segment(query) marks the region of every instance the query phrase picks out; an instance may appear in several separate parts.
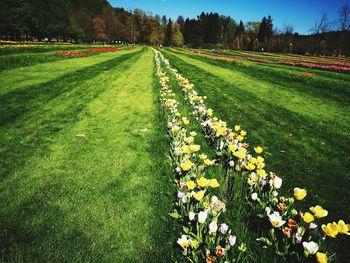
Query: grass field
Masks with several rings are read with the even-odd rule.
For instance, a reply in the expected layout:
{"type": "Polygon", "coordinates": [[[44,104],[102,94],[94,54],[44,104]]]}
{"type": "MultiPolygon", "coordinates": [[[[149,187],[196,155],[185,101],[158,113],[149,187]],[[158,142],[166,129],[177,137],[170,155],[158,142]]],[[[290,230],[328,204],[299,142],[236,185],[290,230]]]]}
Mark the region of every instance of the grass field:
{"type": "MultiPolygon", "coordinates": [[[[0,53],[0,204],[0,261],[13,262],[180,262],[177,245],[178,227],[168,215],[173,209],[176,187],[167,155],[169,150],[165,121],[159,105],[159,85],[156,78],[152,50],[148,47],[139,47],[132,50],[121,50],[87,57],[66,59],[55,56],[53,50],[26,50],[0,53]]],[[[219,61],[209,58],[177,53],[172,49],[165,49],[163,53],[177,69],[193,83],[200,94],[208,96],[207,103],[223,119],[231,125],[239,124],[248,131],[248,143],[264,147],[268,167],[284,179],[284,191],[290,194],[295,186],[305,187],[311,196],[304,205],[309,206],[316,202],[329,210],[330,221],[340,218],[349,221],[350,153],[350,75],[339,73],[246,61],[242,64],[219,61]],[[313,73],[314,77],[304,77],[290,72],[313,73]]],[[[279,262],[275,256],[263,251],[255,245],[255,236],[247,226],[244,202],[238,195],[236,209],[224,216],[235,227],[237,236],[250,247],[243,262],[279,262]]],[[[208,143],[195,121],[176,81],[172,78],[170,82],[177,94],[181,112],[191,119],[190,129],[198,133],[197,141],[210,158],[215,158],[215,151],[208,143]]],[[[333,249],[338,253],[338,262],[346,262],[350,255],[346,249],[350,246],[349,238],[341,238],[334,241],[333,249]]],[[[222,167],[217,166],[207,172],[214,177],[223,180],[222,167]]]]}

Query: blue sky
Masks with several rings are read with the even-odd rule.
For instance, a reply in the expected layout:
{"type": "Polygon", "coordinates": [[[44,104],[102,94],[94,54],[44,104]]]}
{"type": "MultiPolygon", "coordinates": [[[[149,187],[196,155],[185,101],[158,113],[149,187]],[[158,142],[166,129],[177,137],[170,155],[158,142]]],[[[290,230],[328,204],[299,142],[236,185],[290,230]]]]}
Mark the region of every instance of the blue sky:
{"type": "Polygon", "coordinates": [[[314,24],[315,20],[319,19],[323,13],[327,13],[331,20],[336,20],[339,8],[346,3],[350,5],[350,0],[272,0],[268,1],[258,0],[247,0],[243,1],[239,0],[108,0],[115,7],[123,7],[124,9],[131,10],[135,8],[140,8],[146,11],[161,15],[166,14],[168,17],[175,18],[179,15],[192,18],[197,16],[201,11],[208,12],[217,12],[224,15],[229,15],[237,21],[241,19],[245,22],[250,21],[259,21],[264,16],[271,15],[274,21],[274,25],[281,29],[284,24],[289,24],[294,26],[294,30],[302,34],[308,34],[310,29],[314,24]]]}

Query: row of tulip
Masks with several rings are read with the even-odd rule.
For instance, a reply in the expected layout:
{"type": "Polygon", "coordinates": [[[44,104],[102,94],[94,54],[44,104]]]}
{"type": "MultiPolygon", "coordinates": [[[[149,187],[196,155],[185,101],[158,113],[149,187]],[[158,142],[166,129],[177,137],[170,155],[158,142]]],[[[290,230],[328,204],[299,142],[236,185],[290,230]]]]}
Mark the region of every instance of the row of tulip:
{"type": "Polygon", "coordinates": [[[102,53],[115,51],[120,50],[119,48],[107,47],[103,48],[91,48],[86,50],[76,51],[59,51],[55,53],[56,55],[68,57],[81,57],[90,56],[96,54],[102,53]]]}
{"type": "Polygon", "coordinates": [[[169,85],[169,78],[162,69],[159,51],[154,50],[155,54],[155,62],[157,70],[157,74],[161,88],[160,94],[161,100],[161,105],[164,110],[167,121],[168,134],[170,139],[171,157],[175,171],[176,182],[178,189],[174,212],[170,215],[177,220],[182,227],[182,232],[177,242],[181,248],[185,259],[190,262],[233,262],[239,258],[239,253],[245,250],[245,245],[241,243],[236,258],[232,247],[236,244],[236,237],[228,225],[222,221],[221,215],[226,211],[226,205],[215,194],[220,185],[216,178],[209,179],[205,177],[206,168],[214,165],[215,161],[208,158],[204,153],[199,154],[200,149],[200,145],[195,144],[196,133],[192,131],[188,131],[189,120],[178,111],[178,102],[174,99],[175,95],[169,85]]]}
{"type": "Polygon", "coordinates": [[[293,197],[280,196],[278,192],[282,185],[282,179],[274,173],[266,171],[264,158],[260,155],[264,150],[259,146],[254,148],[254,153],[249,151],[249,146],[245,141],[247,134],[238,124],[232,129],[228,127],[226,122],[215,116],[213,110],[205,105],[206,96],[199,96],[193,85],[176,70],[164,56],[160,55],[163,62],[176,79],[181,87],[196,119],[209,139],[214,143],[217,153],[227,170],[228,181],[237,180],[245,180],[247,184],[247,201],[258,220],[269,229],[264,236],[258,239],[267,246],[272,246],[277,254],[287,260],[294,260],[301,262],[314,259],[318,262],[328,262],[332,257],[325,250],[327,237],[335,237],[339,234],[350,235],[350,225],[345,224],[343,220],[322,225],[323,218],[328,215],[328,211],[317,205],[304,212],[298,208],[298,202],[304,199],[307,194],[306,189],[295,188],[293,197]]]}
{"type": "Polygon", "coordinates": [[[327,65],[302,61],[297,61],[277,60],[277,61],[266,59],[259,58],[254,56],[242,55],[227,54],[219,53],[214,53],[201,50],[191,50],[191,53],[197,54],[197,55],[201,56],[205,55],[210,56],[217,58],[221,58],[223,61],[223,58],[227,57],[233,59],[242,59],[252,61],[254,62],[269,63],[300,67],[307,68],[332,71],[346,73],[350,73],[350,67],[343,65],[339,65],[333,64],[327,65]]]}

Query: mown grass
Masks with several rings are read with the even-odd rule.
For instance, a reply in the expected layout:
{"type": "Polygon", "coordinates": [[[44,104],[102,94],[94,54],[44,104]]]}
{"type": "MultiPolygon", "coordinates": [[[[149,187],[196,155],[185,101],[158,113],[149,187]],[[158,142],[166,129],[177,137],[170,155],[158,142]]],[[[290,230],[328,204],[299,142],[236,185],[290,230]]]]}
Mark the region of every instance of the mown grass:
{"type": "MultiPolygon", "coordinates": [[[[172,207],[174,190],[165,156],[168,148],[158,103],[158,87],[154,79],[153,55],[149,48],[121,53],[110,53],[90,58],[74,59],[75,67],[71,65],[65,69],[61,61],[40,64],[26,68],[31,73],[50,66],[51,71],[46,71],[46,77],[38,73],[40,81],[23,78],[9,86],[3,84],[0,94],[2,107],[0,132],[1,140],[0,203],[0,235],[1,261],[18,262],[167,262],[174,257],[174,226],[165,220],[172,207]]],[[[1,82],[8,82],[24,69],[20,68],[1,72],[1,82]]],[[[69,65],[74,60],[67,60],[69,65]]]]}
{"type": "MultiPolygon", "coordinates": [[[[194,84],[199,93],[208,96],[207,104],[215,110],[217,115],[228,122],[231,126],[239,124],[248,131],[248,142],[254,145],[264,146],[268,167],[273,171],[277,172],[284,180],[284,192],[290,195],[293,188],[299,186],[307,188],[310,193],[305,203],[305,208],[316,203],[321,204],[329,210],[330,214],[327,220],[333,220],[343,218],[348,221],[350,212],[348,191],[350,184],[349,163],[349,108],[349,76],[343,74],[339,76],[335,73],[314,71],[317,77],[305,80],[290,76],[288,72],[291,68],[265,66],[253,63],[242,65],[216,61],[206,58],[189,56],[167,51],[166,56],[175,67],[194,84]],[[335,82],[332,74],[336,74],[339,78],[335,82]]],[[[349,244],[349,240],[345,238],[334,241],[339,263],[350,257],[346,249],[349,244]]]]}

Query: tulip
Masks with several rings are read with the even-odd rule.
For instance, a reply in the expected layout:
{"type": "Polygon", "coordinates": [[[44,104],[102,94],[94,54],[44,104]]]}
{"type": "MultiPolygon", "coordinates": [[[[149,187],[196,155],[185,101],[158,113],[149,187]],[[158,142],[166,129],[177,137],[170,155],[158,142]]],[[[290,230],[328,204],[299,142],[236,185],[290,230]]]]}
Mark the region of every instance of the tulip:
{"type": "Polygon", "coordinates": [[[258,196],[258,194],[257,193],[253,193],[251,196],[252,200],[255,200],[253,201],[257,200],[258,196]]]}
{"type": "Polygon", "coordinates": [[[218,179],[211,179],[210,182],[210,187],[212,188],[216,188],[220,186],[217,180],[218,179]]]}
{"type": "Polygon", "coordinates": [[[333,223],[329,223],[326,225],[322,225],[321,227],[324,232],[326,235],[331,237],[334,238],[338,235],[339,231],[338,229],[338,225],[334,222],[333,223]]]}
{"type": "Polygon", "coordinates": [[[209,225],[209,234],[212,234],[217,232],[218,226],[216,222],[217,221],[212,221],[209,225]]]}
{"type": "Polygon", "coordinates": [[[314,221],[314,217],[311,213],[307,212],[306,213],[302,215],[302,218],[305,223],[309,223],[313,221],[314,221]]]}
{"type": "Polygon", "coordinates": [[[337,226],[337,228],[340,234],[343,234],[350,235],[349,230],[350,232],[350,225],[348,224],[349,225],[345,224],[346,223],[342,220],[339,220],[337,226]]]}
{"type": "Polygon", "coordinates": [[[193,165],[193,163],[189,160],[184,161],[181,165],[180,165],[183,170],[186,171],[190,170],[193,165]]]}
{"type": "Polygon", "coordinates": [[[273,227],[280,227],[285,224],[285,221],[282,220],[282,218],[278,212],[274,212],[269,215],[268,216],[271,223],[273,227]]]}
{"type": "Polygon", "coordinates": [[[221,223],[220,230],[221,234],[225,235],[227,233],[228,229],[228,225],[224,223],[222,225],[221,223]]]}
{"type": "Polygon", "coordinates": [[[314,215],[317,218],[322,218],[327,216],[328,215],[328,211],[323,209],[321,206],[317,205],[318,206],[312,207],[311,206],[310,210],[314,215]]]}
{"type": "Polygon", "coordinates": [[[326,254],[325,253],[317,252],[316,255],[316,259],[318,263],[326,263],[328,262],[328,258],[326,254]]]}
{"type": "Polygon", "coordinates": [[[311,242],[303,242],[302,244],[304,248],[305,254],[307,255],[312,254],[310,255],[316,254],[316,251],[317,253],[319,247],[317,243],[313,241],[309,241],[311,242]]]}
{"type": "Polygon", "coordinates": [[[200,145],[190,145],[190,147],[189,147],[191,152],[194,153],[199,151],[200,149],[200,145]]]}
{"type": "Polygon", "coordinates": [[[189,211],[189,219],[190,221],[194,220],[195,216],[195,213],[191,211],[190,213],[189,211]]]}
{"type": "Polygon", "coordinates": [[[186,184],[188,189],[191,190],[195,188],[196,187],[196,183],[195,182],[191,180],[192,181],[188,181],[186,184]]]}
{"type": "Polygon", "coordinates": [[[209,180],[205,179],[207,178],[201,177],[198,181],[197,179],[197,183],[200,187],[204,188],[208,186],[209,184],[209,180]]]}
{"type": "Polygon", "coordinates": [[[202,211],[198,213],[198,222],[200,223],[204,223],[206,221],[208,214],[206,211],[202,211]]]}
{"type": "Polygon", "coordinates": [[[224,250],[219,244],[216,248],[216,254],[219,258],[220,257],[224,254],[224,250]]]}
{"type": "Polygon", "coordinates": [[[295,199],[299,201],[304,199],[307,194],[307,191],[305,189],[295,188],[294,189],[294,195],[295,199]]]}
{"type": "Polygon", "coordinates": [[[248,163],[247,168],[250,172],[251,171],[255,169],[255,165],[251,163],[248,163]]]}
{"type": "Polygon", "coordinates": [[[280,177],[276,176],[272,181],[272,186],[273,184],[274,188],[279,189],[282,185],[282,179],[280,177]]]}
{"type": "Polygon", "coordinates": [[[234,246],[236,243],[236,236],[231,235],[228,237],[229,243],[230,246],[234,246]]]}
{"type": "Polygon", "coordinates": [[[199,191],[193,195],[196,200],[200,202],[203,198],[204,196],[204,191],[199,191]]]}
{"type": "Polygon", "coordinates": [[[263,151],[263,147],[262,149],[259,145],[258,147],[255,147],[254,149],[257,154],[259,154],[263,151]]]}
{"type": "Polygon", "coordinates": [[[207,155],[203,154],[200,154],[199,157],[202,161],[203,160],[207,159],[207,155]]]}
{"type": "Polygon", "coordinates": [[[181,238],[178,239],[177,242],[184,250],[186,250],[190,244],[190,239],[189,241],[185,235],[182,235],[181,238]]]}

